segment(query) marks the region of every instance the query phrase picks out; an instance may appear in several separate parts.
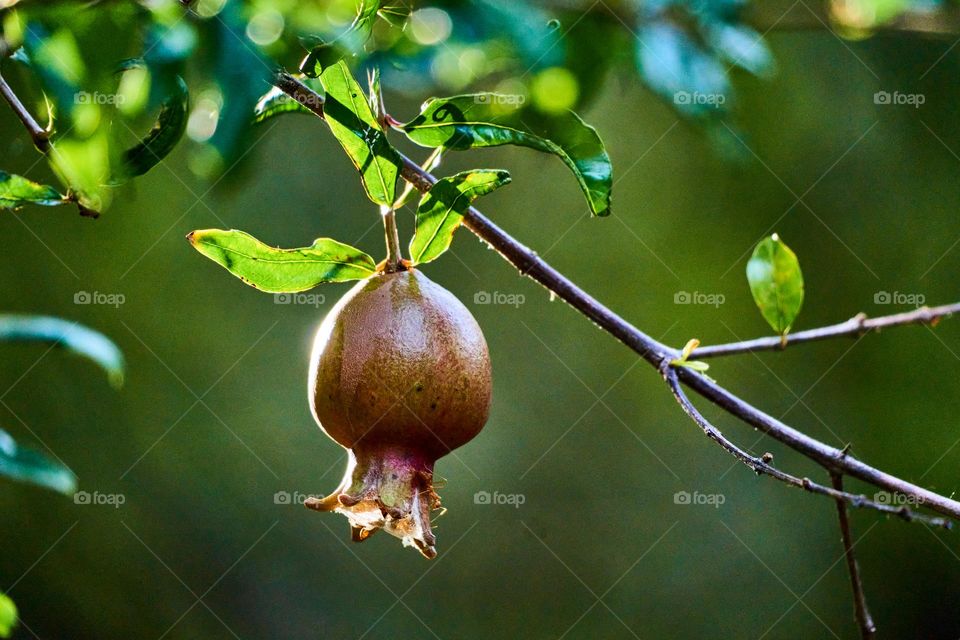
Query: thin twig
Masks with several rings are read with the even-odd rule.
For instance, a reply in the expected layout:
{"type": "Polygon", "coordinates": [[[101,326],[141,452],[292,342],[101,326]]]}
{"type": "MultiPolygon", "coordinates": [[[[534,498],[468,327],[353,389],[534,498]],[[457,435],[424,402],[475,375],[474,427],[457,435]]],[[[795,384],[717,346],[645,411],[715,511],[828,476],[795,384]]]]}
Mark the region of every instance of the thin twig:
{"type": "Polygon", "coordinates": [[[704,432],[711,439],[742,463],[759,475],[767,475],[789,485],[814,493],[831,497],[844,505],[849,504],[855,507],[869,508],[886,514],[895,515],[908,521],[920,521],[931,525],[948,529],[952,528],[952,521],[942,518],[925,516],[902,506],[896,507],[871,500],[863,495],[852,494],[844,491],[840,488],[830,488],[806,478],[797,477],[777,469],[770,464],[771,456],[756,457],[745,451],[728,439],[700,413],[698,409],[690,402],[679,381],[676,368],[667,365],[662,368],[661,372],[672,393],[682,408],[704,432]]]}
{"type": "Polygon", "coordinates": [[[915,324],[927,324],[934,325],[941,319],[960,312],[960,302],[936,307],[921,307],[912,311],[870,318],[861,313],[844,322],[828,326],[788,334],[785,342],[778,336],[758,338],[744,341],[714,345],[700,346],[690,353],[690,358],[700,359],[751,352],[769,350],[781,350],[790,345],[848,336],[859,336],[872,331],[878,331],[882,328],[915,324]]]}
{"type": "Polygon", "coordinates": [[[0,94],[7,102],[11,108],[21,121],[31,137],[36,148],[40,151],[45,153],[49,148],[49,132],[42,127],[38,123],[26,108],[1,74],[0,77],[0,94]]]}
{"type": "Polygon", "coordinates": [[[386,273],[393,273],[400,270],[402,258],[398,231],[396,223],[395,211],[392,207],[381,206],[381,213],[383,220],[387,253],[385,267],[386,273]]]}
{"type": "MultiPolygon", "coordinates": [[[[960,502],[932,492],[863,463],[844,451],[832,447],[790,427],[741,399],[716,383],[686,368],[679,368],[676,376],[690,388],[736,417],[835,472],[850,475],[878,487],[907,496],[914,502],[951,517],[960,518],[960,502]]],[[[678,351],[661,343],[632,325],[584,291],[532,251],[504,231],[472,206],[463,211],[463,224],[482,240],[495,249],[524,275],[538,282],[637,353],[658,370],[671,360],[680,356],[678,351]]],[[[281,72],[274,81],[276,86],[291,96],[310,96],[299,101],[322,117],[322,98],[289,74],[281,72]]],[[[427,192],[436,181],[435,177],[422,169],[412,160],[401,154],[401,176],[421,192],[427,192]]]]}
{"type": "Polygon", "coordinates": [[[677,367],[677,375],[686,386],[734,416],[818,463],[829,471],[851,476],[892,493],[906,495],[911,503],[922,506],[954,518],[960,518],[960,503],[954,500],[931,491],[875,468],[855,458],[846,450],[829,446],[793,428],[755,407],[713,381],[685,367],[677,367]]]}
{"type": "MultiPolygon", "coordinates": [[[[876,627],[868,608],[858,564],[853,550],[854,544],[851,531],[846,502],[838,499],[836,504],[847,566],[854,598],[855,616],[862,640],[872,640],[876,634],[876,627]]],[[[843,492],[843,477],[839,474],[831,474],[831,481],[834,489],[843,492]]]]}

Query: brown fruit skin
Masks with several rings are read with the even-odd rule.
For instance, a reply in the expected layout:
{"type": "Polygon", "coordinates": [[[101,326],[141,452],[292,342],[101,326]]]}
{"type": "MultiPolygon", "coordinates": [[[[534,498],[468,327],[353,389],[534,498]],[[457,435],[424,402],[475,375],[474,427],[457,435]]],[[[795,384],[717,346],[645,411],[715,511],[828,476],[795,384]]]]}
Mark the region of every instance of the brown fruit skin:
{"type": "Polygon", "coordinates": [[[311,362],[310,390],[314,417],[331,439],[352,450],[392,447],[410,449],[432,461],[471,440],[482,428],[488,418],[491,398],[491,371],[488,349],[480,327],[465,306],[455,296],[413,268],[397,272],[378,275],[357,284],[330,312],[318,330],[311,362]]]}

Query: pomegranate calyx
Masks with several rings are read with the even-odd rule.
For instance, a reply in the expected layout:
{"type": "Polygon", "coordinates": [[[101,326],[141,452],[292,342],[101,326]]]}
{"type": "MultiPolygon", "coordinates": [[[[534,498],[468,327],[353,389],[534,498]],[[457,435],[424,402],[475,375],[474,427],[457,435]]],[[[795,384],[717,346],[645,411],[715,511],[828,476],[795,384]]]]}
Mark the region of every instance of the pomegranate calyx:
{"type": "Polygon", "coordinates": [[[428,559],[436,557],[435,538],[431,528],[430,512],[440,507],[440,500],[433,488],[433,460],[410,450],[398,448],[376,448],[372,450],[362,449],[348,449],[349,458],[346,473],[339,487],[325,498],[310,498],[305,503],[306,507],[319,511],[332,511],[345,515],[350,522],[352,539],[360,543],[381,528],[402,541],[405,546],[413,546],[428,559]]]}

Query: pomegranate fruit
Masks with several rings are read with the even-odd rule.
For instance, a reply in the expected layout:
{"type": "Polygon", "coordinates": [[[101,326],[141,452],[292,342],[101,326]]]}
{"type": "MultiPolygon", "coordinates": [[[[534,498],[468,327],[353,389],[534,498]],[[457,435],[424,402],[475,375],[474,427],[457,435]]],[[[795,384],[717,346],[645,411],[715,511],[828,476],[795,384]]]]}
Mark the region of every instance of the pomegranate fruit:
{"type": "Polygon", "coordinates": [[[358,283],[337,303],[318,328],[312,353],[309,392],[314,417],[326,435],[348,450],[347,471],[338,489],[323,499],[310,498],[305,506],[321,511],[335,511],[348,516],[354,541],[363,541],[380,527],[402,540],[405,546],[414,546],[428,559],[436,556],[435,537],[431,529],[430,513],[441,506],[432,482],[435,460],[470,441],[483,427],[488,417],[491,395],[491,372],[487,346],[480,327],[465,306],[451,293],[411,267],[391,273],[381,273],[358,283]]]}

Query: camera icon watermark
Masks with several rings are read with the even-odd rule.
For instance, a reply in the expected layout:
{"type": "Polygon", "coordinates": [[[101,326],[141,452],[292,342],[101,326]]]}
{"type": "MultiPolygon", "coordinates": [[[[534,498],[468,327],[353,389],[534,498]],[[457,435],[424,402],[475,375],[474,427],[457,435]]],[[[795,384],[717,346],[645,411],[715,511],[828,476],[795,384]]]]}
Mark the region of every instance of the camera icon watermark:
{"type": "Polygon", "coordinates": [[[873,501],[879,504],[894,506],[922,506],[926,501],[921,497],[913,496],[897,493],[890,493],[881,491],[874,494],[873,501]]]}
{"type": "Polygon", "coordinates": [[[479,93],[474,95],[474,102],[478,104],[490,104],[512,106],[518,107],[526,102],[526,97],[522,94],[479,93]]]}
{"type": "Polygon", "coordinates": [[[681,505],[705,505],[712,506],[717,509],[726,502],[726,495],[719,493],[710,494],[697,491],[692,492],[684,491],[679,491],[674,494],[673,499],[674,504],[681,505]]]}
{"type": "Polygon", "coordinates": [[[877,91],[873,97],[874,105],[912,106],[918,108],[925,103],[926,99],[925,94],[919,93],[902,93],[898,91],[889,92],[885,91],[877,91]]]}
{"type": "Polygon", "coordinates": [[[918,307],[925,305],[926,298],[924,294],[912,292],[902,292],[896,291],[892,292],[884,291],[879,291],[874,294],[874,303],[878,305],[911,305],[918,307]]]}
{"type": "Polygon", "coordinates": [[[508,494],[497,491],[492,492],[480,490],[474,494],[474,503],[478,505],[505,505],[512,506],[517,509],[526,502],[526,498],[524,494],[508,494]]]}
{"type": "Polygon", "coordinates": [[[696,91],[692,92],[682,90],[674,92],[673,99],[674,104],[685,106],[690,105],[707,106],[719,109],[726,101],[726,96],[722,93],[704,93],[696,91]]]}
{"type": "Polygon", "coordinates": [[[725,295],[717,293],[707,293],[696,291],[691,292],[685,291],[678,291],[674,293],[674,304],[683,305],[704,305],[713,306],[716,308],[725,303],[725,295]]]}
{"type": "Polygon", "coordinates": [[[91,292],[83,291],[79,291],[74,294],[73,299],[74,304],[83,305],[100,305],[113,306],[115,309],[124,304],[126,299],[124,294],[116,293],[106,293],[95,291],[91,292]]]}
{"type": "Polygon", "coordinates": [[[95,491],[91,493],[86,491],[79,491],[73,495],[73,502],[78,505],[89,506],[111,506],[118,510],[126,501],[125,494],[119,493],[112,494],[95,491]]]}
{"type": "Polygon", "coordinates": [[[525,303],[525,295],[516,293],[505,293],[497,291],[492,292],[482,291],[475,292],[473,299],[475,305],[503,305],[512,306],[516,308],[525,303]]]}
{"type": "Polygon", "coordinates": [[[313,293],[276,293],[274,296],[274,304],[310,306],[318,308],[325,303],[325,295],[313,293]]]}
{"type": "Polygon", "coordinates": [[[306,494],[299,491],[290,492],[281,490],[276,492],[273,497],[273,503],[276,505],[297,505],[302,506],[309,498],[320,498],[324,496],[317,494],[306,494]]]}
{"type": "Polygon", "coordinates": [[[123,103],[126,98],[123,94],[109,93],[104,93],[97,91],[91,92],[83,91],[79,91],[74,93],[74,104],[118,105],[123,103]]]}

